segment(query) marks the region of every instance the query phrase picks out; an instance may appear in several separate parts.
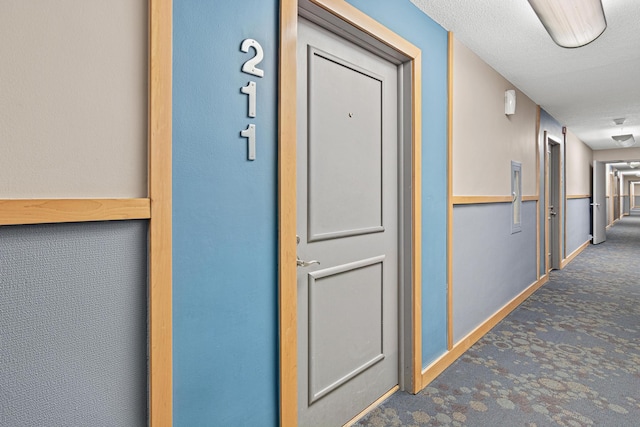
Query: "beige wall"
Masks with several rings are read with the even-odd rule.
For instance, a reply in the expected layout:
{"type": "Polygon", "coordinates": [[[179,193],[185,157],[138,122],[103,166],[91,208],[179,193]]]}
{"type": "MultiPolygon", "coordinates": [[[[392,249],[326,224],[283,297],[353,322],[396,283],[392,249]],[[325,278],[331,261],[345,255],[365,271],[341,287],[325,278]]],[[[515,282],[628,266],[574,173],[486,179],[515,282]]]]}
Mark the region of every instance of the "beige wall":
{"type": "Polygon", "coordinates": [[[591,195],[591,190],[590,186],[592,162],[592,150],[572,133],[569,130],[566,135],[566,192],[567,196],[578,195],[591,195]]]}
{"type": "Polygon", "coordinates": [[[453,92],[453,195],[458,196],[506,196],[511,194],[510,169],[512,160],[522,162],[522,189],[524,195],[536,195],[536,129],[537,105],[517,89],[516,115],[508,116],[504,115],[504,91],[516,88],[460,42],[454,39],[453,92]]]}
{"type": "Polygon", "coordinates": [[[597,150],[593,151],[593,160],[599,161],[610,162],[629,161],[633,160],[640,161],[640,148],[625,148],[621,149],[597,150]]]}
{"type": "Polygon", "coordinates": [[[0,4],[0,169],[0,198],[147,197],[146,167],[147,155],[147,2],[143,0],[80,1],[76,0],[2,0],[0,4]]]}

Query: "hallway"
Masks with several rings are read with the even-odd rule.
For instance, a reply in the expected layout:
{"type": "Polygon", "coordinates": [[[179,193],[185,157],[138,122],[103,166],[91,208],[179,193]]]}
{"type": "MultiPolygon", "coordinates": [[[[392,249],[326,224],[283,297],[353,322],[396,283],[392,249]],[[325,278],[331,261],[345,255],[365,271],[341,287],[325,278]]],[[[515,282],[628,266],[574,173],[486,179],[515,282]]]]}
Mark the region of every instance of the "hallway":
{"type": "Polygon", "coordinates": [[[396,393],[356,425],[376,427],[387,426],[551,426],[636,426],[640,417],[640,269],[640,210],[634,210],[608,230],[606,243],[588,247],[562,271],[552,271],[549,282],[524,302],[420,393],[414,396],[404,392],[396,393]]]}

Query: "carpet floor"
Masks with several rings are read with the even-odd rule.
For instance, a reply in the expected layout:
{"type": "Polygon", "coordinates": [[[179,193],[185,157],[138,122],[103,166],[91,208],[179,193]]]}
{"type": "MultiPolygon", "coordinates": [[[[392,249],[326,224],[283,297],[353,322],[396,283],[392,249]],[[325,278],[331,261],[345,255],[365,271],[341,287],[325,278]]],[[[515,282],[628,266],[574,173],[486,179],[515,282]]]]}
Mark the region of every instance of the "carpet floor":
{"type": "Polygon", "coordinates": [[[539,427],[544,426],[640,426],[640,211],[633,211],[608,230],[606,242],[588,247],[563,270],[552,272],[548,283],[538,290],[416,396],[401,391],[393,395],[355,425],[368,427],[401,426],[513,426],[539,427]]]}

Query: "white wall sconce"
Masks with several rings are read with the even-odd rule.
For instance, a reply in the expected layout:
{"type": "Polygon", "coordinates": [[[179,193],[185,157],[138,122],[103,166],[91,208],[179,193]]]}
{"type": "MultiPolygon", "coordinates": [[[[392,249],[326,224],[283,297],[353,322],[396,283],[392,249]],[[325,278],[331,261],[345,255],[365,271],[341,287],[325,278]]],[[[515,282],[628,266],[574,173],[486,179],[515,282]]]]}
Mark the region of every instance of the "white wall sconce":
{"type": "Polygon", "coordinates": [[[528,0],[531,6],[554,42],[561,47],[570,48],[577,48],[590,43],[600,36],[605,30],[607,25],[601,0],[528,0]]]}
{"type": "Polygon", "coordinates": [[[509,90],[505,91],[505,115],[511,115],[515,114],[516,104],[516,94],[515,90],[509,90]]]}

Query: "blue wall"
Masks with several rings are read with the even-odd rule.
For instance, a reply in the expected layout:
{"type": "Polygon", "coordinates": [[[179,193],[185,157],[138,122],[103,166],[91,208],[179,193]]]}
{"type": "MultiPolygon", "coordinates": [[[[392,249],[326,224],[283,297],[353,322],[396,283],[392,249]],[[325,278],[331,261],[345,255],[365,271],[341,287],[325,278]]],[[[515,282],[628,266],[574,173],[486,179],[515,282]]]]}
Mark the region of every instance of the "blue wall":
{"type": "Polygon", "coordinates": [[[590,239],[590,229],[591,223],[590,215],[591,207],[589,198],[584,198],[580,199],[568,199],[566,205],[567,208],[566,213],[566,257],[570,255],[581,246],[590,239]]]}
{"type": "Polygon", "coordinates": [[[277,323],[276,156],[278,2],[262,0],[216,1],[174,0],[173,172],[174,274],[173,280],[174,386],[174,426],[181,427],[221,425],[248,426],[276,425],[278,421],[277,357],[278,351],[277,323]],[[240,72],[241,64],[251,56],[240,51],[240,44],[244,38],[255,38],[264,47],[265,57],[260,66],[266,71],[263,79],[240,72]],[[247,162],[247,143],[238,133],[254,122],[257,129],[257,161],[247,162]],[[257,119],[246,117],[247,99],[239,90],[251,80],[257,82],[257,119]]]}
{"type": "Polygon", "coordinates": [[[352,4],[422,50],[422,83],[423,87],[422,100],[423,157],[422,168],[422,195],[423,233],[422,237],[423,259],[422,318],[423,366],[427,365],[446,351],[447,312],[446,252],[447,174],[447,141],[446,137],[447,115],[447,32],[407,0],[400,1],[376,0],[347,0],[352,4]]]}
{"type": "MultiPolygon", "coordinates": [[[[277,80],[278,2],[265,0],[214,1],[174,0],[173,175],[174,271],[173,283],[174,383],[174,426],[180,427],[219,425],[250,426],[278,425],[277,247],[277,80]],[[264,47],[265,59],[260,65],[265,71],[265,78],[259,78],[240,73],[241,64],[251,56],[240,52],[241,40],[254,37],[264,47]],[[246,97],[238,91],[252,79],[258,86],[257,120],[246,118],[246,97]],[[238,133],[254,122],[257,130],[257,161],[246,161],[246,142],[238,133]]],[[[351,2],[423,50],[423,275],[423,352],[425,365],[446,351],[446,191],[447,33],[408,1],[367,0],[351,2]]]]}
{"type": "Polygon", "coordinates": [[[536,202],[523,202],[522,207],[522,231],[511,234],[512,209],[510,203],[499,203],[464,205],[454,206],[454,233],[453,244],[455,249],[453,262],[455,285],[453,290],[454,312],[453,322],[454,330],[454,344],[483,323],[497,311],[537,280],[536,235],[536,202]]]}

